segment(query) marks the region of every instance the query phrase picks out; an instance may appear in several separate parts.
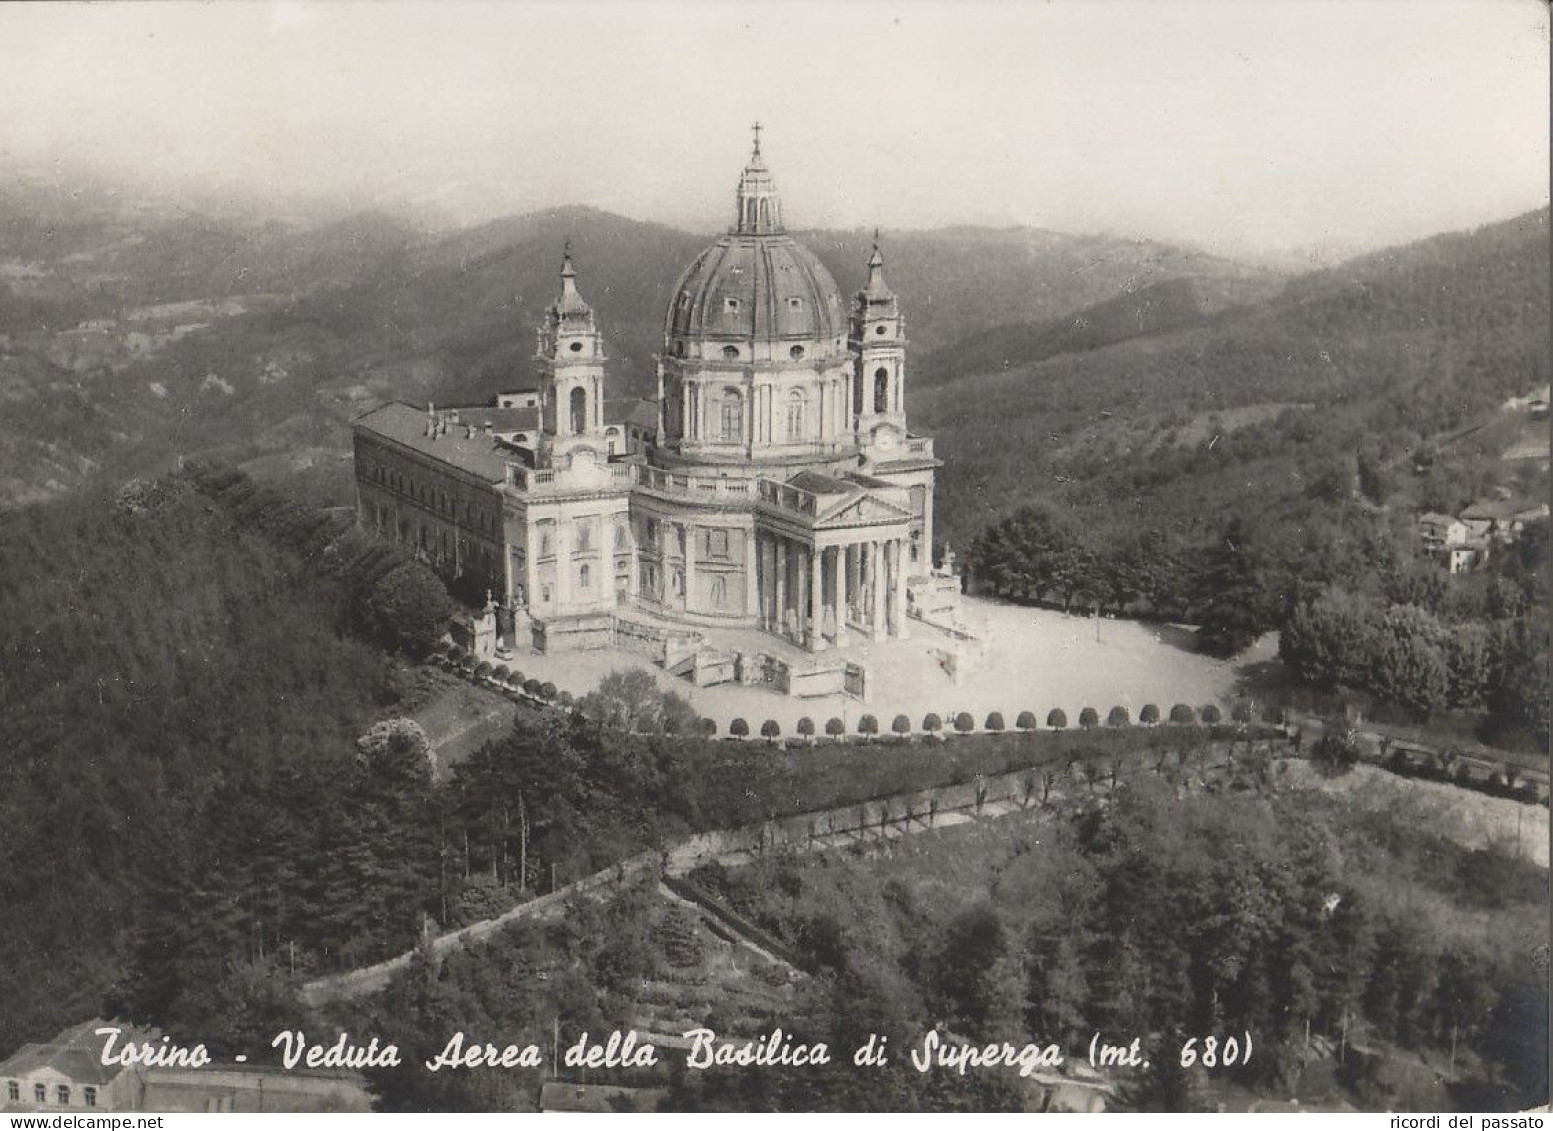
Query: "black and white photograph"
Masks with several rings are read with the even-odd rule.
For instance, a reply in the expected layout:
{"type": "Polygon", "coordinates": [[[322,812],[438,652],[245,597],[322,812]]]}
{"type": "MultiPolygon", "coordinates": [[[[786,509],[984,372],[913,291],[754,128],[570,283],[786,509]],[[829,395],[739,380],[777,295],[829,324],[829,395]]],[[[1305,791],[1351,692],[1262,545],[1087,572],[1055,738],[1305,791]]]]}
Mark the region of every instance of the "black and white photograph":
{"type": "Polygon", "coordinates": [[[984,1113],[1369,1117],[1374,1128],[1542,1128],[1549,1097],[1550,6],[1543,0],[452,0],[64,0],[0,5],[0,1109],[11,1128],[182,1128],[221,1113],[984,1113]]]}

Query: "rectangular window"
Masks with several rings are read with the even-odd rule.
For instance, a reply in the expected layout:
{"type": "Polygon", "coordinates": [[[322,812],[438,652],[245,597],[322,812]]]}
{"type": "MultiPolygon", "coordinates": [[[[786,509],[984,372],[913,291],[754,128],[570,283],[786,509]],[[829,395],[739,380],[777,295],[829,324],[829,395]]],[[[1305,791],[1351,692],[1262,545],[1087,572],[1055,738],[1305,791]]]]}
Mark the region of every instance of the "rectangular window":
{"type": "Polygon", "coordinates": [[[97,1107],[97,1089],[93,1086],[86,1086],[84,1089],[84,1101],[87,1107],[97,1107]]]}
{"type": "Polygon", "coordinates": [[[70,1102],[70,1089],[68,1085],[57,1085],[56,1092],[57,1104],[64,1106],[68,1106],[70,1102]]]}
{"type": "Polygon", "coordinates": [[[720,410],[721,438],[723,442],[730,443],[742,442],[742,402],[736,398],[722,401],[720,410]]]}
{"type": "Polygon", "coordinates": [[[39,1083],[34,1085],[34,1099],[37,1104],[45,1104],[47,1100],[47,1090],[44,1084],[39,1083]]]}
{"type": "Polygon", "coordinates": [[[8,1100],[14,1103],[20,1101],[20,1087],[19,1082],[12,1080],[7,1083],[8,1100]]]}

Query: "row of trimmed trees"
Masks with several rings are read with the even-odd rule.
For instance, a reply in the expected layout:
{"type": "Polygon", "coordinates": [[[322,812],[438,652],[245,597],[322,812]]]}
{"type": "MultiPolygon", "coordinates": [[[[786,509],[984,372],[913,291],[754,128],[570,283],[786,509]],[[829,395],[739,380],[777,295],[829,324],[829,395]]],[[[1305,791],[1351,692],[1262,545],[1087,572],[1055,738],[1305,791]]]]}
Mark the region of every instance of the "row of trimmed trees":
{"type": "MultiPolygon", "coordinates": [[[[897,714],[889,724],[889,731],[903,738],[917,731],[930,736],[942,734],[947,728],[963,735],[977,730],[976,718],[969,712],[963,711],[945,718],[933,711],[925,715],[917,727],[907,714],[897,714]]],[[[1216,724],[1223,722],[1223,713],[1217,705],[1209,704],[1198,709],[1182,702],[1171,707],[1167,718],[1162,717],[1161,710],[1156,704],[1146,704],[1139,713],[1138,724],[1153,726],[1165,721],[1173,725],[1216,724]]],[[[881,720],[876,716],[865,712],[857,721],[855,734],[867,738],[881,734],[881,720]]],[[[1127,707],[1115,706],[1105,716],[1104,725],[1117,728],[1134,725],[1127,707]]],[[[1016,716],[1014,728],[1022,733],[1040,730],[1037,713],[1026,709],[1016,716]]],[[[1046,716],[1045,727],[1050,730],[1066,730],[1070,724],[1067,713],[1062,708],[1053,708],[1046,716]]],[[[995,710],[987,715],[981,726],[983,732],[998,733],[1008,730],[1004,714],[995,710]]],[[[1098,709],[1086,707],[1079,712],[1077,723],[1081,729],[1093,729],[1102,725],[1098,709]]],[[[847,736],[846,723],[834,715],[825,722],[822,733],[829,738],[839,739],[847,736]]],[[[751,723],[737,716],[728,724],[727,735],[740,739],[752,736],[751,723]]],[[[812,741],[818,734],[814,719],[804,716],[796,724],[797,736],[812,741]]],[[[759,736],[772,741],[782,737],[780,723],[768,718],[759,726],[759,736]]],[[[1249,703],[1239,703],[1232,711],[1233,721],[1251,723],[1255,712],[1249,703]]],[[[700,732],[709,737],[717,736],[717,723],[709,717],[699,720],[700,732]]]]}

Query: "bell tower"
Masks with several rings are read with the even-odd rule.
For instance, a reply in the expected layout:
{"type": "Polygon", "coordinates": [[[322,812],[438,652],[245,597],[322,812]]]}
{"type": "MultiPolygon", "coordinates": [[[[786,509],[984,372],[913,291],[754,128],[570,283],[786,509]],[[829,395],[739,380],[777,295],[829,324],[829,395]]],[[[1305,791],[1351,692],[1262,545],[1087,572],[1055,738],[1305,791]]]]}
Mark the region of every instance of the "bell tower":
{"type": "Polygon", "coordinates": [[[536,335],[541,405],[540,455],[546,464],[581,447],[592,449],[596,462],[604,463],[608,449],[603,418],[603,387],[606,356],[594,313],[579,293],[569,240],[563,253],[560,297],[548,308],[536,335]]]}
{"type": "Polygon", "coordinates": [[[904,442],[906,435],[904,393],[906,337],[898,300],[884,280],[882,255],[876,232],[865,285],[854,298],[848,343],[856,358],[853,391],[854,426],[863,447],[904,442]]]}

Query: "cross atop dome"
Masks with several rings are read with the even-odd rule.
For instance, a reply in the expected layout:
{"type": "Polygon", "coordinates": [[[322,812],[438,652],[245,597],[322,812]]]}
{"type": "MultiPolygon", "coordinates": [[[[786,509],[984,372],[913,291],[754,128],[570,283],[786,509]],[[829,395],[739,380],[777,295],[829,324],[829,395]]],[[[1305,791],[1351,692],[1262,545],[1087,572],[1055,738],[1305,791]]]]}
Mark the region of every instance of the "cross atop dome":
{"type": "Polygon", "coordinates": [[[753,144],[752,156],[757,158],[761,155],[760,142],[760,133],[764,126],[757,120],[752,124],[753,144]]]}

